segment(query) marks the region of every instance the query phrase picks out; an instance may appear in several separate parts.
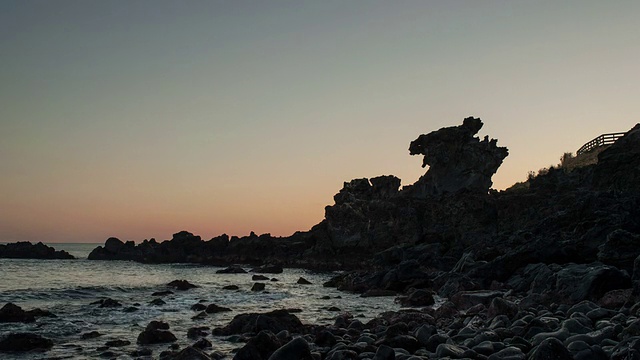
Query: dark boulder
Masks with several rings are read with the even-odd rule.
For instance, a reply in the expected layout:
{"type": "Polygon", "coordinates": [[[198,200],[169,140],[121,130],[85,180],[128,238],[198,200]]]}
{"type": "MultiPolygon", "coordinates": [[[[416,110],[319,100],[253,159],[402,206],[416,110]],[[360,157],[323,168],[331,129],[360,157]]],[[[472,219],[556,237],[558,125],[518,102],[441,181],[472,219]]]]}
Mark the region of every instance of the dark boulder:
{"type": "Polygon", "coordinates": [[[246,345],[239,349],[235,355],[233,360],[267,360],[281,345],[279,338],[271,332],[267,330],[263,330],[249,340],[246,345]]]}
{"type": "Polygon", "coordinates": [[[549,359],[560,360],[573,360],[573,356],[567,349],[561,341],[555,338],[549,338],[542,341],[539,345],[534,348],[529,355],[529,360],[545,360],[549,359]]]}
{"type": "Polygon", "coordinates": [[[257,292],[258,291],[263,291],[265,288],[265,284],[263,283],[258,282],[254,283],[251,289],[251,291],[257,292]]]}
{"type": "Polygon", "coordinates": [[[263,330],[268,330],[274,333],[278,333],[284,329],[292,333],[298,333],[302,331],[304,327],[298,318],[287,310],[275,310],[265,313],[249,313],[236,315],[229,324],[224,327],[214,329],[213,334],[217,336],[226,336],[235,334],[250,333],[250,332],[257,333],[263,330]]]}
{"type": "Polygon", "coordinates": [[[24,310],[20,307],[12,303],[6,303],[0,310],[0,323],[13,322],[21,322],[26,323],[35,321],[34,315],[24,310]]]}
{"type": "Polygon", "coordinates": [[[183,291],[198,287],[199,286],[190,283],[186,280],[174,280],[167,284],[168,287],[170,287],[183,291]]]}
{"type": "Polygon", "coordinates": [[[163,356],[161,354],[160,359],[165,360],[211,360],[212,358],[201,349],[194,346],[188,346],[178,352],[174,352],[168,353],[163,356]]]}
{"type": "Polygon", "coordinates": [[[177,339],[169,330],[168,332],[169,326],[167,323],[156,321],[151,321],[147,326],[145,330],[138,335],[137,342],[138,344],[143,345],[165,343],[169,343],[177,341],[177,339]]]}
{"type": "Polygon", "coordinates": [[[104,298],[106,299],[101,299],[97,301],[91,303],[91,305],[99,305],[100,308],[110,308],[121,307],[122,305],[119,301],[109,298],[104,298]]]}
{"type": "Polygon", "coordinates": [[[305,339],[301,337],[297,337],[287,343],[275,351],[267,360],[288,360],[292,359],[301,360],[313,360],[310,349],[309,345],[305,339]]]}
{"type": "Polygon", "coordinates": [[[219,306],[215,304],[211,304],[206,307],[206,313],[215,313],[232,311],[230,308],[219,306]]]}

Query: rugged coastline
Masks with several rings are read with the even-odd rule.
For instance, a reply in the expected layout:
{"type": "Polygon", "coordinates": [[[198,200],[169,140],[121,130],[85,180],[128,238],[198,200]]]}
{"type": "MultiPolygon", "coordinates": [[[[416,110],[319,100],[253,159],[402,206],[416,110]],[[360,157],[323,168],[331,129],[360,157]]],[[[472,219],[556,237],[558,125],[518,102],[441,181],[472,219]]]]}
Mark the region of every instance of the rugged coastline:
{"type": "MultiPolygon", "coordinates": [[[[222,235],[207,241],[184,230],[168,241],[146,240],[138,245],[112,237],[90,254],[90,260],[130,260],[146,263],[191,263],[220,266],[247,264],[280,270],[284,267],[346,271],[324,285],[368,296],[393,296],[405,309],[381,314],[366,324],[346,313],[338,314],[332,327],[301,323],[292,309],[279,309],[257,314],[240,314],[224,328],[194,330],[194,344],[183,349],[167,349],[159,358],[174,359],[292,359],[410,359],[640,359],[640,149],[640,123],[598,156],[598,163],[568,171],[553,169],[529,180],[527,188],[490,192],[491,178],[509,152],[493,139],[475,137],[483,124],[478,118],[466,118],[461,126],[444,128],[419,137],[409,145],[410,154],[422,155],[430,170],[413,185],[399,189],[401,180],[392,175],[348,181],[334,197],[335,204],[326,208],[324,220],[310,230],[284,238],[252,234],[241,238],[222,235]],[[211,336],[239,336],[245,343],[232,355],[217,353],[206,337],[211,336]]],[[[158,336],[160,343],[173,343],[168,323],[150,323],[143,338],[158,336]]],[[[129,354],[137,358],[149,358],[150,352],[129,354]]]]}

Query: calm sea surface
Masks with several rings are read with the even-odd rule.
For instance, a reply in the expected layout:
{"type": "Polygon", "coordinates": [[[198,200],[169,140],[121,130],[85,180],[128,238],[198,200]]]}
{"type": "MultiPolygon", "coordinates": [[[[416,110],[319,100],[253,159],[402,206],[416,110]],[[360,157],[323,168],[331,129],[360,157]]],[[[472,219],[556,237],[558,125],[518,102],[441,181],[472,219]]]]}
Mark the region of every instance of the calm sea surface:
{"type": "MultiPolygon", "coordinates": [[[[131,345],[109,349],[119,359],[129,359],[129,354],[138,348],[136,338],[151,320],[167,321],[182,348],[194,342],[186,337],[187,329],[197,326],[217,327],[226,325],[235,315],[248,312],[263,312],[284,308],[297,308],[303,311],[297,315],[304,323],[332,324],[338,312],[328,310],[329,307],[337,307],[343,312],[349,312],[364,322],[384,311],[399,309],[392,297],[364,298],[321,286],[334,274],[320,274],[298,269],[287,269],[281,274],[264,274],[279,281],[266,281],[266,292],[251,292],[252,274],[215,274],[220,268],[186,264],[152,265],[121,261],[88,261],[86,255],[99,244],[48,244],[58,250],[66,250],[79,259],[73,260],[36,260],[0,259],[0,307],[9,301],[27,310],[39,308],[51,311],[57,318],[40,318],[32,324],[0,323],[0,337],[11,332],[34,332],[55,341],[54,349],[44,353],[0,354],[0,359],[89,359],[98,358],[107,350],[101,349],[108,340],[131,340],[131,345]],[[174,294],[162,297],[166,304],[161,306],[151,305],[152,293],[169,289],[164,285],[176,279],[184,279],[201,287],[185,291],[174,290],[174,294]],[[212,314],[203,320],[191,320],[196,313],[189,308],[199,302],[229,307],[234,311],[212,314]],[[101,308],[90,303],[106,297],[121,301],[123,308],[101,308]],[[104,335],[97,338],[86,340],[81,339],[81,334],[95,330],[104,335]],[[312,282],[312,285],[297,285],[297,280],[301,276],[312,282]],[[241,287],[238,291],[222,290],[223,286],[232,284],[241,287]],[[124,312],[123,309],[133,306],[139,309],[134,312],[124,312]]],[[[213,344],[213,349],[228,353],[244,344],[230,342],[225,337],[208,337],[213,344]]],[[[153,358],[157,358],[160,352],[167,349],[167,345],[148,346],[153,349],[153,358]]]]}

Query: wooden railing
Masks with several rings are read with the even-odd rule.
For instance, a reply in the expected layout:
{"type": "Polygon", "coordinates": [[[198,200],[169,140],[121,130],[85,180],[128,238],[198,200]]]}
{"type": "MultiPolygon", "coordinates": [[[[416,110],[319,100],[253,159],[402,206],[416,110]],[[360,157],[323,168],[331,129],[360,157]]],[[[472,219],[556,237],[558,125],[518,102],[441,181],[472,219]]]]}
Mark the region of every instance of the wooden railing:
{"type": "Polygon", "coordinates": [[[624,135],[626,134],[622,132],[623,133],[615,133],[603,134],[590,141],[585,144],[579,149],[577,151],[577,155],[579,155],[590,151],[595,148],[606,145],[612,144],[624,135]]]}

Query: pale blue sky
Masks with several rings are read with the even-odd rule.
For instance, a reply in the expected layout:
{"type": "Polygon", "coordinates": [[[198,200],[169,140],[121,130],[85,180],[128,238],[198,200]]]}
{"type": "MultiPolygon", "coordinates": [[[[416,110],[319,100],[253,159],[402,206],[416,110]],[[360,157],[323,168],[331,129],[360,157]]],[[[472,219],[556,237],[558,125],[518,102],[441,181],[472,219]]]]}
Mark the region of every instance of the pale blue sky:
{"type": "Polygon", "coordinates": [[[101,242],[109,236],[135,240],[151,237],[163,239],[184,228],[210,238],[224,232],[241,236],[252,230],[282,235],[309,228],[322,219],[324,208],[346,180],[394,173],[407,185],[422,175],[421,158],[408,156],[408,144],[420,134],[460,123],[465,116],[477,116],[486,122],[480,136],[489,135],[511,151],[493,181],[499,190],[526,178],[527,171],[558,163],[560,156],[603,132],[626,131],[639,121],[640,3],[636,1],[163,1],[5,1],[0,2],[0,186],[0,241],[32,240],[101,242]]]}

